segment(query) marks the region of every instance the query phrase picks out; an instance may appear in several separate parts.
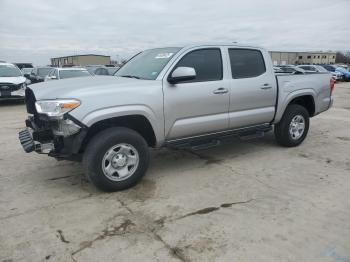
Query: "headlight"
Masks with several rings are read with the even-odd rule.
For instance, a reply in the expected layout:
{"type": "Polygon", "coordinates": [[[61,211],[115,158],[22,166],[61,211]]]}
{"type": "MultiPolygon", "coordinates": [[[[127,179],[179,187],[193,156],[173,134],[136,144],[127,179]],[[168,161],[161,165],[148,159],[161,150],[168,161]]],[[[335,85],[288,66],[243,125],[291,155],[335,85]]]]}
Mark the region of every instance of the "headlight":
{"type": "Polygon", "coordinates": [[[66,113],[76,108],[81,104],[79,100],[71,99],[61,99],[59,100],[41,100],[36,102],[35,105],[37,112],[40,113],[45,114],[51,117],[60,117],[64,115],[66,113]]]}
{"type": "Polygon", "coordinates": [[[24,82],[21,86],[22,89],[25,89],[27,86],[26,82],[24,82]]]}

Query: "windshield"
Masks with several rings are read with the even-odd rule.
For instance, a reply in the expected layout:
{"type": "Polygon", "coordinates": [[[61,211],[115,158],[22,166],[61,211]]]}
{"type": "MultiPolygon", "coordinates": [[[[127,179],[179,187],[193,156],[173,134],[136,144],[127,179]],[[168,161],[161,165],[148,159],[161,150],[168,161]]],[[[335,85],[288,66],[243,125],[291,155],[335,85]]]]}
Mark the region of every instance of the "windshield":
{"type": "Polygon", "coordinates": [[[22,74],[21,72],[16,66],[12,65],[0,65],[0,77],[17,77],[22,76],[22,74]]]}
{"type": "Polygon", "coordinates": [[[48,67],[50,68],[38,68],[38,71],[37,69],[38,74],[40,77],[44,77],[47,76],[52,69],[53,68],[48,67]]]}
{"type": "Polygon", "coordinates": [[[61,79],[70,78],[78,77],[91,76],[91,74],[86,70],[61,70],[60,73],[60,77],[61,79]]]}
{"type": "Polygon", "coordinates": [[[345,69],[341,67],[338,67],[336,70],[343,73],[346,73],[349,72],[345,69]]]}
{"type": "Polygon", "coordinates": [[[124,66],[119,69],[115,74],[115,76],[137,78],[141,79],[154,80],[157,78],[159,74],[165,66],[173,56],[175,54],[181,49],[179,48],[171,47],[169,48],[160,48],[147,50],[140,53],[127,62],[124,66]]]}

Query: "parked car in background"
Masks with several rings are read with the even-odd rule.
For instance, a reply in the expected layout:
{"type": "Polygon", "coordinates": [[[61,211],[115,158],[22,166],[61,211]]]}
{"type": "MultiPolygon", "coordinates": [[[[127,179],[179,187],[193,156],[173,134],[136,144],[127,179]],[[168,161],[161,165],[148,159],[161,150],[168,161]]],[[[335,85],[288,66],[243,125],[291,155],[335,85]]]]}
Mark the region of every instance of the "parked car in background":
{"type": "Polygon", "coordinates": [[[22,68],[21,70],[24,76],[27,77],[28,75],[28,78],[33,70],[33,68],[22,68]]]}
{"type": "Polygon", "coordinates": [[[338,67],[334,70],[337,72],[339,72],[343,74],[343,80],[346,81],[350,81],[350,71],[349,71],[342,67],[338,67]]]}
{"type": "Polygon", "coordinates": [[[105,67],[98,67],[100,68],[96,68],[93,72],[94,75],[110,75],[110,74],[107,68],[105,67]]]}
{"type": "Polygon", "coordinates": [[[23,74],[23,76],[27,79],[26,83],[29,84],[31,84],[30,75],[33,70],[33,68],[22,68],[21,70],[23,74]]]}
{"type": "Polygon", "coordinates": [[[115,74],[115,72],[120,68],[118,67],[98,67],[100,68],[96,68],[93,72],[94,75],[108,75],[110,76],[115,74]]]}
{"type": "Polygon", "coordinates": [[[335,72],[335,70],[337,67],[333,65],[321,64],[320,66],[324,67],[327,71],[331,72],[335,72]]]}
{"type": "Polygon", "coordinates": [[[0,63],[0,98],[1,100],[8,99],[23,99],[25,95],[26,82],[26,78],[23,75],[21,71],[16,65],[8,63],[0,63]]]}
{"type": "Polygon", "coordinates": [[[33,68],[33,67],[32,63],[14,63],[19,69],[28,68],[33,68]]]}
{"type": "Polygon", "coordinates": [[[336,67],[332,65],[328,65],[322,64],[324,65],[319,65],[322,67],[326,69],[327,71],[331,73],[334,80],[339,81],[343,80],[343,75],[342,73],[335,70],[336,68],[336,67]]]}
{"type": "Polygon", "coordinates": [[[45,78],[49,73],[52,69],[52,67],[34,67],[33,70],[32,70],[29,78],[32,84],[42,82],[46,79],[45,78]]]}
{"type": "Polygon", "coordinates": [[[45,81],[56,80],[64,79],[68,78],[83,77],[91,76],[93,75],[89,73],[87,69],[83,68],[73,67],[69,67],[71,68],[53,68],[50,72],[45,78],[45,81]]]}
{"type": "Polygon", "coordinates": [[[209,44],[150,49],[137,54],[118,70],[114,77],[99,77],[72,79],[65,81],[53,81],[30,86],[26,90],[26,105],[29,116],[25,122],[27,128],[19,133],[20,142],[27,153],[34,151],[60,159],[78,160],[82,158],[84,169],[91,182],[99,188],[106,191],[123,190],[135,185],[145,175],[150,159],[149,147],[172,147],[198,149],[219,145],[227,136],[239,136],[247,138],[260,137],[273,129],[277,142],[283,146],[290,147],[298,146],[306,138],[309,128],[310,118],[329,109],[333,102],[334,82],[329,74],[275,74],[269,52],[258,47],[228,44],[209,44]]]}
{"type": "Polygon", "coordinates": [[[83,66],[92,74],[94,74],[94,71],[99,68],[103,67],[103,65],[85,65],[87,66],[83,66]]]}
{"type": "Polygon", "coordinates": [[[304,74],[305,72],[304,70],[293,65],[280,65],[275,67],[278,68],[283,72],[281,73],[296,74],[304,74]]]}
{"type": "Polygon", "coordinates": [[[328,72],[324,67],[317,65],[298,65],[295,67],[305,70],[306,73],[324,73],[328,72]]]}
{"type": "Polygon", "coordinates": [[[306,73],[331,73],[333,79],[336,81],[342,80],[342,75],[340,73],[336,72],[329,72],[327,69],[320,65],[298,65],[297,67],[302,69],[305,70],[306,73]]]}
{"type": "Polygon", "coordinates": [[[283,70],[277,66],[274,66],[273,69],[275,73],[283,73],[283,70]]]}

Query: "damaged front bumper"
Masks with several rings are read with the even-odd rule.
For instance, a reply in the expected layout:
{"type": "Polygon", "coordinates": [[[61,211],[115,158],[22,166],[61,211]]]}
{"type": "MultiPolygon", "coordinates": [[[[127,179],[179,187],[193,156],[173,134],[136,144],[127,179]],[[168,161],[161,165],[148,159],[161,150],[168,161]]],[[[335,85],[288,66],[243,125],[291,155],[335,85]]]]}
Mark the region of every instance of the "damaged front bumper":
{"type": "Polygon", "coordinates": [[[87,132],[87,128],[82,124],[68,115],[60,119],[51,119],[44,115],[35,115],[29,117],[26,121],[26,129],[19,132],[19,140],[25,152],[29,153],[34,151],[41,154],[47,154],[50,156],[58,158],[70,158],[74,155],[78,155],[83,140],[87,132]]]}

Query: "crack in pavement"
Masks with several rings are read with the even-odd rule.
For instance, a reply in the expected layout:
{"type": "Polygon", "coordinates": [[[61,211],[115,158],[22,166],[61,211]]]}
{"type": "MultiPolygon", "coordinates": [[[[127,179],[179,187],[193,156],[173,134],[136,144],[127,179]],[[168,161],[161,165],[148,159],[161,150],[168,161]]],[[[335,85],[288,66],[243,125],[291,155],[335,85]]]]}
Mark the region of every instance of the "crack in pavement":
{"type": "MultiPolygon", "coordinates": [[[[168,251],[171,256],[183,262],[187,262],[191,261],[187,259],[183,253],[183,250],[177,246],[173,247],[166,242],[157,232],[159,229],[163,228],[166,218],[167,217],[163,217],[157,220],[151,221],[144,216],[139,215],[135,215],[134,211],[121,199],[117,198],[117,200],[130,214],[136,220],[143,219],[139,223],[144,231],[137,231],[140,233],[146,234],[150,234],[157,241],[161,242],[168,251]],[[145,225],[145,227],[142,226],[145,225]]],[[[74,262],[78,262],[77,261],[74,256],[79,253],[88,248],[92,247],[93,243],[97,241],[102,240],[108,237],[118,236],[126,234],[132,232],[128,230],[130,226],[135,226],[137,225],[128,218],[123,223],[116,227],[115,226],[111,227],[113,228],[107,227],[102,231],[102,234],[100,234],[92,240],[88,241],[84,241],[80,243],[80,248],[71,253],[71,257],[74,262]]]]}
{"type": "Polygon", "coordinates": [[[124,201],[118,198],[117,199],[118,201],[122,206],[123,207],[131,214],[135,214],[134,213],[127,205],[124,201]]]}
{"type": "Polygon", "coordinates": [[[183,255],[183,250],[180,248],[175,246],[175,247],[170,246],[166,241],[164,241],[162,237],[154,231],[153,232],[154,238],[162,243],[163,243],[164,247],[168,249],[169,253],[175,258],[183,262],[187,262],[190,260],[186,259],[186,258],[184,254],[183,255]]]}
{"type": "Polygon", "coordinates": [[[217,207],[209,207],[197,210],[198,211],[191,212],[184,215],[176,219],[177,220],[185,218],[190,216],[197,215],[202,215],[206,214],[211,213],[218,210],[222,208],[228,208],[233,206],[234,205],[244,204],[249,203],[257,199],[250,199],[245,201],[240,201],[228,203],[224,203],[217,207]]]}
{"type": "Polygon", "coordinates": [[[66,178],[78,176],[76,175],[66,175],[68,176],[57,177],[46,179],[48,180],[52,180],[52,181],[66,178]]]}
{"type": "Polygon", "coordinates": [[[63,234],[63,231],[61,230],[57,230],[58,236],[60,240],[64,243],[70,243],[70,241],[66,240],[66,239],[63,234]]]}
{"type": "Polygon", "coordinates": [[[135,225],[130,219],[126,219],[125,221],[118,226],[107,227],[104,229],[102,231],[98,236],[93,239],[89,241],[85,241],[80,243],[80,248],[70,254],[73,261],[77,261],[74,257],[75,255],[84,250],[91,247],[96,241],[99,241],[104,239],[108,237],[119,236],[124,234],[127,233],[130,226],[135,226],[135,225]]]}

